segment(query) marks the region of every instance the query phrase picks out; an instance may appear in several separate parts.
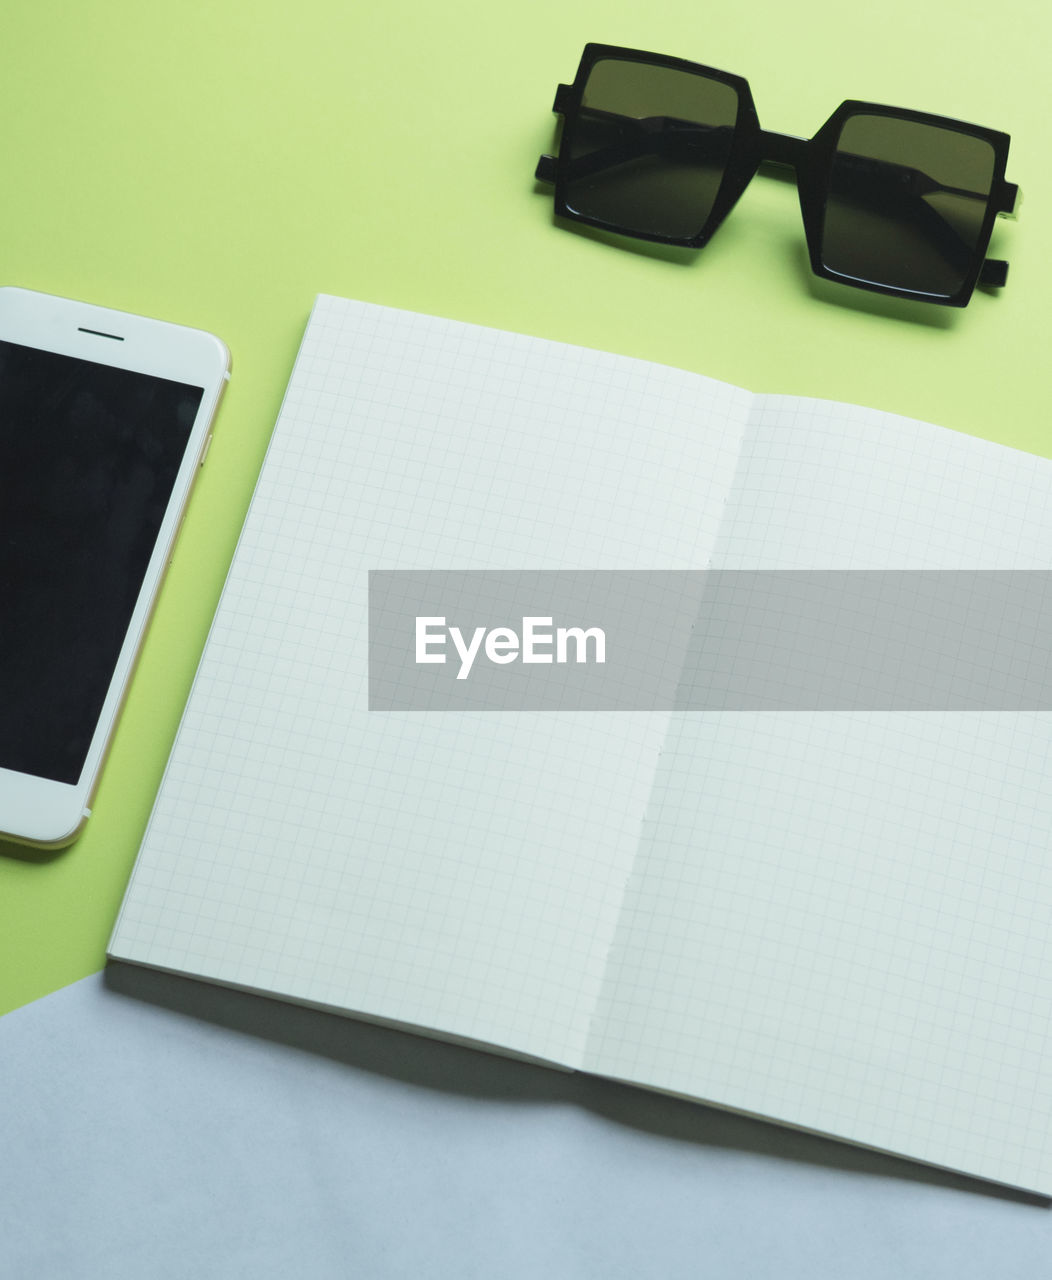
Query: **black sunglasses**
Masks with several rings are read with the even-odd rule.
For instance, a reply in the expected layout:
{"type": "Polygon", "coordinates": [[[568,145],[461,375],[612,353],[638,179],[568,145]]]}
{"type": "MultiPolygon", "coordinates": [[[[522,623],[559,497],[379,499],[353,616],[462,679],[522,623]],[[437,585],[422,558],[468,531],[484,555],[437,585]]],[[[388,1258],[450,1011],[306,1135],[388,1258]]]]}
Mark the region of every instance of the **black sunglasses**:
{"type": "Polygon", "coordinates": [[[966,306],[975,286],[1004,286],[1008,262],[984,259],[996,215],[1015,213],[1019,188],[1004,179],[1010,140],[1007,134],[934,115],[856,101],[844,102],[810,141],[761,129],[749,87],[744,78],[680,59],[606,45],[586,45],[573,85],[559,85],[553,109],[565,118],[558,157],[541,156],[536,178],[554,183],[555,214],[622,234],[672,245],[700,247],[710,239],[764,161],[795,168],[811,268],[818,276],[886,294],[956,306],[966,306]]]}

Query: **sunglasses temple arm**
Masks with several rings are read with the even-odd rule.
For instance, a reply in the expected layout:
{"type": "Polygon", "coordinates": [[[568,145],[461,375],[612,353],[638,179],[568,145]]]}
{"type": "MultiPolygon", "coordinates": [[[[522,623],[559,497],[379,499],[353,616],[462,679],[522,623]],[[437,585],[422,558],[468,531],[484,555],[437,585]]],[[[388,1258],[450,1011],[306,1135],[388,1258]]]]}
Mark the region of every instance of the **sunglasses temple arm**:
{"type": "MultiPolygon", "coordinates": [[[[935,209],[924,201],[927,196],[941,193],[988,202],[990,194],[944,185],[922,171],[888,161],[841,152],[841,158],[855,162],[855,177],[869,177],[875,186],[874,194],[887,203],[889,191],[895,191],[899,212],[916,225],[919,231],[940,247],[948,259],[964,266],[971,258],[973,249],[935,209]],[[913,189],[907,192],[888,185],[885,178],[890,173],[900,176],[908,173],[913,189]]],[[[988,259],[983,262],[977,282],[986,287],[1003,287],[1007,281],[1008,264],[1005,260],[988,259]]],[[[998,195],[997,211],[1017,216],[1019,202],[1018,188],[1013,184],[1004,183],[998,195]]]]}
{"type": "MultiPolygon", "coordinates": [[[[610,133],[621,135],[585,153],[563,161],[565,176],[572,182],[648,156],[662,156],[673,160],[702,162],[726,158],[734,126],[707,126],[668,116],[633,118],[593,109],[581,112],[581,118],[594,125],[607,126],[610,133]]],[[[543,156],[535,175],[541,180],[551,181],[554,177],[554,159],[549,166],[543,156]]]]}

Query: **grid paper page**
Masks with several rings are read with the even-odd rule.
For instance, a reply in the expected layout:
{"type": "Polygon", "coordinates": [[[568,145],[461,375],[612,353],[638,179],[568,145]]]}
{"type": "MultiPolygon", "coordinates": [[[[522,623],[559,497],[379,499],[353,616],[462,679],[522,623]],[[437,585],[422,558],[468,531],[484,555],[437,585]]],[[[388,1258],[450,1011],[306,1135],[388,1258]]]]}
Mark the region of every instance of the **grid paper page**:
{"type": "MultiPolygon", "coordinates": [[[[1030,1189],[1052,1192],[1052,719],[1047,713],[725,713],[675,717],[663,754],[587,1060],[593,1069],[1030,1189]]],[[[734,569],[1052,569],[1052,463],[930,426],[842,405],[774,397],[757,399],[714,565],[734,569]]]]}
{"type": "Polygon", "coordinates": [[[569,1065],[578,1064],[638,838],[668,715],[368,713],[367,707],[367,573],[373,569],[700,568],[710,559],[737,461],[750,399],[744,392],[691,375],[601,353],[325,296],[317,301],[111,946],[112,956],[465,1037],[569,1065]]]}

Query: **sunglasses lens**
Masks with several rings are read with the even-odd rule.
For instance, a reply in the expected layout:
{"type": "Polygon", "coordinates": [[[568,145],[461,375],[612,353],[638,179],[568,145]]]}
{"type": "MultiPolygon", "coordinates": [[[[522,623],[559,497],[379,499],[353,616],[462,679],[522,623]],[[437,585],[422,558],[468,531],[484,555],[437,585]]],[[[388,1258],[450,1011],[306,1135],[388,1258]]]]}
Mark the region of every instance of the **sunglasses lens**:
{"type": "Polygon", "coordinates": [[[939,126],[885,116],[857,115],[846,119],[833,158],[821,246],[822,263],[830,270],[851,279],[909,290],[939,298],[951,297],[960,290],[977,258],[994,177],[995,155],[990,141],[939,126]]]}
{"type": "Polygon", "coordinates": [[[580,109],[562,143],[565,200],[569,211],[629,233],[685,240],[699,235],[716,201],[730,154],[738,111],[738,93],[734,87],[687,71],[606,58],[593,65],[583,93],[580,109]]]}

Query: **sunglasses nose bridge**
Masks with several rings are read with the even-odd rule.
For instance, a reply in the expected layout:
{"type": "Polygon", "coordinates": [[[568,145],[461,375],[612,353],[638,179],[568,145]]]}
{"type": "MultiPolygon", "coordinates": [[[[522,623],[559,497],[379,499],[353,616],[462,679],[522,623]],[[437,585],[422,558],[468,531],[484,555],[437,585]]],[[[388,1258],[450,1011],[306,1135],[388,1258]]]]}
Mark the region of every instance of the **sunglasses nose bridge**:
{"type": "Polygon", "coordinates": [[[759,133],[759,158],[763,162],[789,166],[798,170],[803,159],[808,139],[761,129],[759,133]]]}

